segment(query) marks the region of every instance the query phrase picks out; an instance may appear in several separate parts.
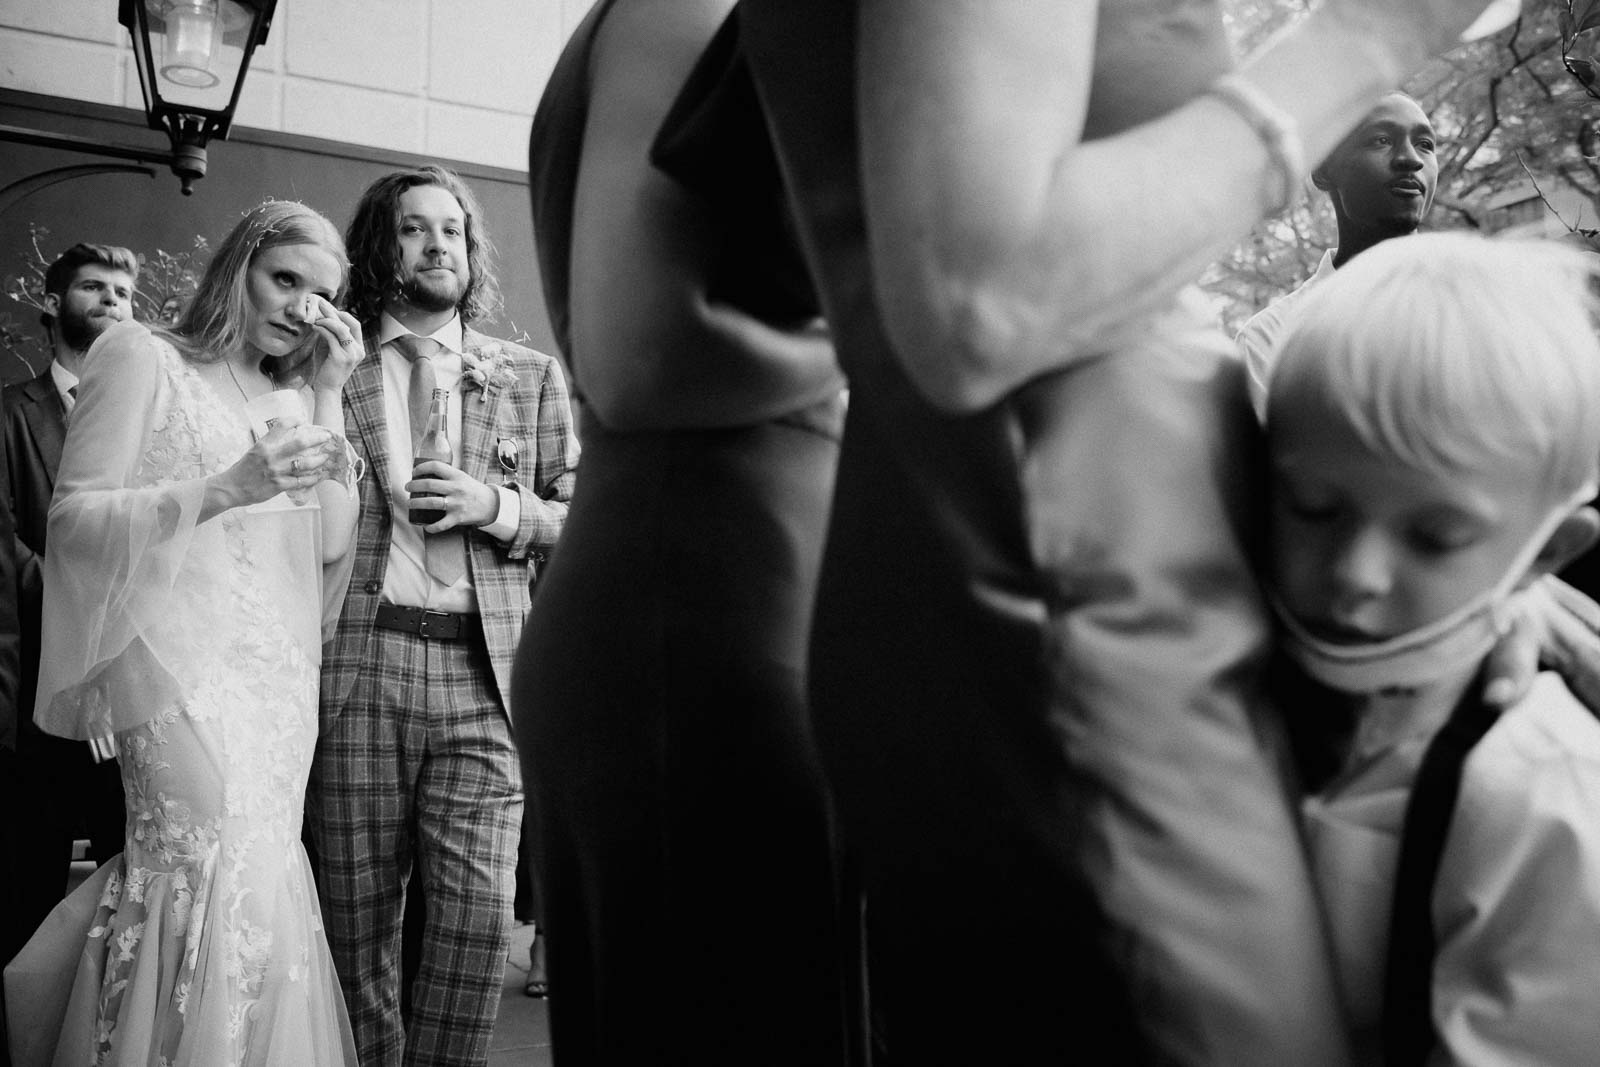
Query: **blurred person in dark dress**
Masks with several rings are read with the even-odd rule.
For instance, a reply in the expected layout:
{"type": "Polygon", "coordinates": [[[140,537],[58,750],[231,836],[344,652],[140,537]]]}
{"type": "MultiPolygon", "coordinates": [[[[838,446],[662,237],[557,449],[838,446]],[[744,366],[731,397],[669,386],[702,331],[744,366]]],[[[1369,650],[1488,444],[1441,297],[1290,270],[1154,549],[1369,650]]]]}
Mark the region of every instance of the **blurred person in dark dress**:
{"type": "Polygon", "coordinates": [[[537,855],[549,945],[552,1041],[559,1064],[831,1064],[845,1057],[840,930],[829,814],[805,707],[805,643],[844,406],[841,377],[790,231],[759,109],[740,57],[731,0],[601,0],[565,48],[536,114],[529,159],[535,230],[548,310],[580,397],[583,467],[561,542],[544,574],[518,656],[513,703],[539,835],[537,855]]]}

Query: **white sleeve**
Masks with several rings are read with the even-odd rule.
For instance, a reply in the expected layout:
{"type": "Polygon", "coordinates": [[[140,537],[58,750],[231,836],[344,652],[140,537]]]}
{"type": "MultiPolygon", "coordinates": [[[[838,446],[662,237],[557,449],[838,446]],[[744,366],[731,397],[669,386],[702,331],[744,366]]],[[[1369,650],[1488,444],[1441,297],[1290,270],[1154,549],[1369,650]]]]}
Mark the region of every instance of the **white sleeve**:
{"type": "Polygon", "coordinates": [[[1264,423],[1266,414],[1267,380],[1277,332],[1277,318],[1270,305],[1246,322],[1237,335],[1236,342],[1247,369],[1250,400],[1258,421],[1264,423]]]}
{"type": "MultiPolygon", "coordinates": [[[[152,468],[183,473],[183,456],[149,454],[157,429],[180,414],[169,368],[176,356],[143,327],[129,322],[106,332],[90,350],[70,424],[49,517],[44,575],[41,661],[35,718],[47,732],[78,738],[99,737],[149,719],[178,696],[171,665],[183,653],[168,605],[197,527],[206,485],[202,471],[189,478],[157,479],[152,468]]],[[[192,458],[199,463],[198,440],[192,458]]]]}
{"type": "MultiPolygon", "coordinates": [[[[1433,906],[1438,945],[1435,959],[1433,1013],[1441,1041],[1430,1063],[1498,1067],[1512,1063],[1559,1067],[1593,1064],[1600,1049],[1600,764],[1593,745],[1566,752],[1560,742],[1537,746],[1501,744],[1482,761],[1476,751],[1470,759],[1435,886],[1433,906]]],[[[1585,710],[1569,713],[1565,724],[1578,730],[1597,730],[1585,710]]],[[[1506,714],[1530,713],[1524,706],[1506,714]]]]}

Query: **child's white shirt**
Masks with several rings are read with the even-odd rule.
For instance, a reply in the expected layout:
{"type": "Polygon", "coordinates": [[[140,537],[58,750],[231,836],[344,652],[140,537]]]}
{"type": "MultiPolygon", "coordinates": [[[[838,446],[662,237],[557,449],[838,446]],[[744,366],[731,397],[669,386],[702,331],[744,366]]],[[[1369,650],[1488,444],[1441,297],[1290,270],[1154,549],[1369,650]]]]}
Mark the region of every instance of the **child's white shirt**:
{"type": "MultiPolygon", "coordinates": [[[[1534,1063],[1554,1067],[1595,1064],[1600,1042],[1600,722],[1571,696],[1558,676],[1543,673],[1525,699],[1505,714],[1468,756],[1433,895],[1434,926],[1439,940],[1434,969],[1434,1021],[1442,1041],[1432,1063],[1475,1065],[1534,1063]]],[[[1407,802],[1426,747],[1464,692],[1469,680],[1458,680],[1421,693],[1374,698],[1361,714],[1351,752],[1340,775],[1302,805],[1309,848],[1334,947],[1341,983],[1361,1062],[1376,1062],[1395,872],[1407,802]]]]}

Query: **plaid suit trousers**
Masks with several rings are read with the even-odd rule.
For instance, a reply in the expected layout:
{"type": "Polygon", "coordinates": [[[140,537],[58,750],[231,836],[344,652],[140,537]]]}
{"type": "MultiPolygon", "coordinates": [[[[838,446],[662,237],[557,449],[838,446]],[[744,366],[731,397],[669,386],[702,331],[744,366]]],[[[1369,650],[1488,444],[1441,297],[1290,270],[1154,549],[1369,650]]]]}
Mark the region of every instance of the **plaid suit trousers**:
{"type": "Polygon", "coordinates": [[[342,714],[324,728],[313,769],[307,812],[320,858],[321,897],[328,937],[351,1016],[363,1066],[486,1064],[508,952],[523,794],[516,748],[483,641],[441,641],[379,628],[372,634],[369,662],[360,672],[342,714]],[[406,883],[414,863],[420,871],[426,904],[421,963],[413,988],[410,1026],[403,1025],[400,1012],[401,933],[406,883]]]}

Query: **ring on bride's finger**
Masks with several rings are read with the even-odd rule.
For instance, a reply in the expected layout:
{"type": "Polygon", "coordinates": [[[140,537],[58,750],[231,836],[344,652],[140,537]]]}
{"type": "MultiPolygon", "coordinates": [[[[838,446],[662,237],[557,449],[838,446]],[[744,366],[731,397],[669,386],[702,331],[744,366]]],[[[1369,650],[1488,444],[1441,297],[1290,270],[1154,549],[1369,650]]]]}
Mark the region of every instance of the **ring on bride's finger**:
{"type": "Polygon", "coordinates": [[[294,457],[291,461],[291,472],[298,476],[300,464],[298,457],[294,457]]]}

